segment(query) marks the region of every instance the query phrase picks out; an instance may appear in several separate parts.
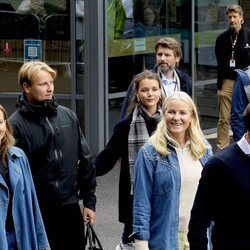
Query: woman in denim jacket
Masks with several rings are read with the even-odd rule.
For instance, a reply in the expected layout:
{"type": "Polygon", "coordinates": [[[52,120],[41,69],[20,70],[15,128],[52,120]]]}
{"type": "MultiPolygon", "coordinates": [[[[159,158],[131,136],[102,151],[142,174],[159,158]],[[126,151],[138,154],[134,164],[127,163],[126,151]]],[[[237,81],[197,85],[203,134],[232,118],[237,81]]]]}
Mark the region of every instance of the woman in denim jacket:
{"type": "Polygon", "coordinates": [[[6,111],[0,104],[0,250],[42,250],[49,249],[49,246],[42,218],[40,211],[28,161],[23,151],[20,149],[14,146],[15,141],[11,133],[10,125],[7,119],[6,111]]]}
{"type": "Polygon", "coordinates": [[[135,167],[134,199],[133,210],[133,227],[136,250],[179,250],[189,249],[186,233],[187,233],[190,212],[198,184],[202,167],[213,153],[210,145],[205,140],[200,127],[197,110],[193,101],[185,92],[175,92],[164,101],[163,106],[163,111],[164,117],[158,125],[156,132],[150,137],[149,142],[144,145],[140,150],[137,156],[135,167]]]}

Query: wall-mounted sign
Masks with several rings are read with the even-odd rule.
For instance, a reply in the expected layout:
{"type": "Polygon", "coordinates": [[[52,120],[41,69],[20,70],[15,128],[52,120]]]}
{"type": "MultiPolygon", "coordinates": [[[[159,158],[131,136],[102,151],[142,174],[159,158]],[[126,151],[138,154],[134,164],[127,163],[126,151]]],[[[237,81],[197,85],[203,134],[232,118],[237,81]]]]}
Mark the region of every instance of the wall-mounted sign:
{"type": "Polygon", "coordinates": [[[136,38],[138,39],[134,39],[134,50],[135,52],[144,51],[146,50],[146,39],[144,38],[136,38]]]}
{"type": "Polygon", "coordinates": [[[24,60],[25,62],[32,61],[40,61],[41,59],[41,40],[25,39],[24,42],[24,60]]]}

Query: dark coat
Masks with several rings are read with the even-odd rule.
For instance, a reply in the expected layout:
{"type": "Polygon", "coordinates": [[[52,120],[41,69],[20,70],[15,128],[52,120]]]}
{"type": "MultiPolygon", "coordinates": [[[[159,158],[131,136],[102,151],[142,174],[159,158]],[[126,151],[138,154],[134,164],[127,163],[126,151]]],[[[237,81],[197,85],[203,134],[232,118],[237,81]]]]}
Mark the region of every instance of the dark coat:
{"type": "Polygon", "coordinates": [[[123,119],[115,126],[113,134],[109,141],[104,150],[100,152],[100,153],[96,159],[96,175],[99,176],[103,175],[107,173],[115,166],[116,162],[120,159],[120,167],[119,190],[119,221],[123,223],[128,222],[126,221],[131,221],[132,215],[132,202],[133,198],[130,194],[130,178],[128,158],[128,137],[130,128],[130,124],[132,120],[132,113],[131,115],[123,119]]]}
{"type": "Polygon", "coordinates": [[[195,200],[191,212],[191,217],[189,225],[189,229],[188,238],[191,250],[207,250],[207,231],[213,220],[212,237],[213,250],[245,250],[250,249],[250,212],[250,167],[250,157],[243,152],[236,142],[212,156],[203,169],[201,178],[198,187],[195,200]]]}
{"type": "Polygon", "coordinates": [[[37,105],[32,105],[28,103],[24,94],[19,98],[18,105],[18,109],[10,116],[9,120],[13,127],[17,146],[23,149],[29,161],[35,185],[40,206],[46,207],[49,205],[62,206],[77,203],[79,199],[78,194],[78,190],[80,189],[84,204],[88,208],[95,210],[95,196],[94,194],[96,185],[95,178],[95,169],[91,161],[91,155],[88,146],[80,128],[76,115],[68,108],[58,105],[55,100],[46,100],[37,105]]]}
{"type": "MultiPolygon", "coordinates": [[[[130,125],[132,121],[132,113],[126,117],[119,121],[116,125],[112,136],[109,141],[104,150],[100,152],[96,159],[96,175],[101,176],[109,172],[115,165],[120,158],[120,167],[119,190],[119,221],[123,223],[132,223],[132,214],[133,196],[131,195],[131,191],[130,172],[128,158],[128,138],[130,129],[130,125]]],[[[150,124],[146,124],[150,136],[155,129],[156,129],[156,125],[150,127],[150,124]]]]}

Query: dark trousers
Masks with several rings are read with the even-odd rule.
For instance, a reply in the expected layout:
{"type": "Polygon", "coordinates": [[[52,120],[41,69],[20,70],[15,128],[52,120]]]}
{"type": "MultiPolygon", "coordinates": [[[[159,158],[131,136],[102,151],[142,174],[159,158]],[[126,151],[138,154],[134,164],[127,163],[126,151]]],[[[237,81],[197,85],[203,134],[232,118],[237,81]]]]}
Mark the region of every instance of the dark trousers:
{"type": "Polygon", "coordinates": [[[132,237],[131,239],[130,236],[132,234],[133,230],[132,222],[127,222],[125,223],[124,224],[124,228],[122,236],[122,241],[124,244],[133,241],[132,237]]]}
{"type": "Polygon", "coordinates": [[[15,233],[16,232],[12,231],[10,232],[6,232],[7,241],[8,245],[8,250],[17,250],[16,240],[15,233]]]}
{"type": "Polygon", "coordinates": [[[68,249],[80,250],[84,249],[84,224],[82,215],[80,207],[78,203],[72,204],[61,207],[46,208],[46,209],[41,208],[42,213],[45,226],[51,250],[70,250],[68,249]]]}

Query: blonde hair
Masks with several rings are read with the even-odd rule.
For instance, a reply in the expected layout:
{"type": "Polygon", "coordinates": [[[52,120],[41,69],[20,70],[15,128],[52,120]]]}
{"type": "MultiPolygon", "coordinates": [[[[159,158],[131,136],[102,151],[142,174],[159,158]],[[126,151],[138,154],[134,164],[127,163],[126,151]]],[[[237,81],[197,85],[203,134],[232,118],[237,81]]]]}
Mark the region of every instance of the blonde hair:
{"type": "MultiPolygon", "coordinates": [[[[190,148],[192,156],[196,160],[200,158],[204,155],[206,149],[205,145],[204,138],[200,125],[197,109],[193,101],[189,95],[181,91],[179,91],[174,93],[165,99],[162,109],[164,115],[170,102],[174,100],[181,100],[185,102],[192,114],[193,118],[187,130],[187,137],[190,142],[190,148]]],[[[168,128],[167,128],[164,116],[160,122],[154,134],[149,138],[149,142],[153,145],[157,152],[158,152],[163,156],[167,156],[170,152],[167,147],[168,142],[173,140],[168,128]]]]}
{"type": "Polygon", "coordinates": [[[4,166],[7,167],[8,152],[8,148],[14,145],[15,144],[15,140],[12,134],[13,132],[12,127],[9,121],[8,122],[7,112],[3,106],[1,105],[0,104],[0,109],[3,113],[3,116],[6,123],[6,130],[5,134],[2,139],[1,141],[0,148],[0,152],[2,160],[4,166]]]}
{"type": "Polygon", "coordinates": [[[52,76],[53,80],[55,79],[57,75],[56,71],[46,64],[46,63],[38,61],[31,61],[22,65],[18,73],[18,82],[21,86],[22,87],[24,82],[31,86],[37,78],[39,74],[41,71],[45,71],[49,73],[52,76]]]}

